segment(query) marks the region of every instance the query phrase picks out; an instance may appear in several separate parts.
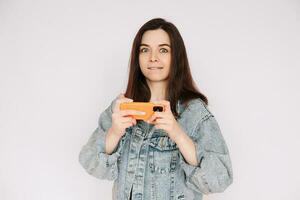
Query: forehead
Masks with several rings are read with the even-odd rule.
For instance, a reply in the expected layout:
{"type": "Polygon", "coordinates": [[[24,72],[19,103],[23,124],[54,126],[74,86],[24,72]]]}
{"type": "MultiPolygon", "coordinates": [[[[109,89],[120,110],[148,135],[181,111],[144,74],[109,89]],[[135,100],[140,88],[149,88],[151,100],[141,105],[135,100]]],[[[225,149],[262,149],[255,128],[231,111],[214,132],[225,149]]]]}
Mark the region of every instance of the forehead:
{"type": "Polygon", "coordinates": [[[163,44],[163,43],[170,44],[170,39],[168,33],[166,32],[162,29],[159,29],[155,30],[149,30],[147,31],[143,34],[141,43],[152,45],[156,45],[163,44]]]}

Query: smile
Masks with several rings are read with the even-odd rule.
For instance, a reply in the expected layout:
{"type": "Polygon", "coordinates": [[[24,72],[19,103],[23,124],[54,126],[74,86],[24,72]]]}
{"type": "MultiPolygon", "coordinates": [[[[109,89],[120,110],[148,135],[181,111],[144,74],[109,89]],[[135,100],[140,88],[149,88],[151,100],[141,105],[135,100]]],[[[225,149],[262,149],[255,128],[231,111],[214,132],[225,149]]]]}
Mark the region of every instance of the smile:
{"type": "Polygon", "coordinates": [[[159,70],[164,68],[162,67],[149,67],[146,69],[155,70],[159,70]]]}

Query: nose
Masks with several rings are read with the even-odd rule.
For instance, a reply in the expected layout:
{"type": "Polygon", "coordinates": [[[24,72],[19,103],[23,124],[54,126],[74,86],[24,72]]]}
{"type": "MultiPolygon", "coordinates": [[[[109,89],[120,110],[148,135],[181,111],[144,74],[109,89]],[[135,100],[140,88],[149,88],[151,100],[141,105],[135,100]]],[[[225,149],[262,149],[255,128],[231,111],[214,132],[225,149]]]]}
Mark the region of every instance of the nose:
{"type": "Polygon", "coordinates": [[[150,61],[153,62],[158,61],[157,56],[155,52],[152,52],[150,56],[150,61]]]}

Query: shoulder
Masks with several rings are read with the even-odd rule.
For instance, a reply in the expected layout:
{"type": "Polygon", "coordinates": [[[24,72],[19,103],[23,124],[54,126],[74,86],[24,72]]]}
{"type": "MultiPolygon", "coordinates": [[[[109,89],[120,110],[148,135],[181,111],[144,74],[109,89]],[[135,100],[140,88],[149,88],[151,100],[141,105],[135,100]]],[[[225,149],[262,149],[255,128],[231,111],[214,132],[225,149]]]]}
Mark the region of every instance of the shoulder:
{"type": "Polygon", "coordinates": [[[206,119],[210,118],[213,115],[204,102],[199,98],[195,99],[193,99],[189,101],[186,105],[180,104],[180,117],[178,121],[181,126],[186,132],[186,133],[192,137],[193,137],[194,130],[195,130],[198,125],[199,124],[206,119]]]}
{"type": "Polygon", "coordinates": [[[198,120],[201,120],[201,118],[213,115],[206,104],[205,103],[202,99],[198,98],[190,100],[186,105],[181,105],[182,107],[182,112],[184,115],[192,117],[198,120]]]}

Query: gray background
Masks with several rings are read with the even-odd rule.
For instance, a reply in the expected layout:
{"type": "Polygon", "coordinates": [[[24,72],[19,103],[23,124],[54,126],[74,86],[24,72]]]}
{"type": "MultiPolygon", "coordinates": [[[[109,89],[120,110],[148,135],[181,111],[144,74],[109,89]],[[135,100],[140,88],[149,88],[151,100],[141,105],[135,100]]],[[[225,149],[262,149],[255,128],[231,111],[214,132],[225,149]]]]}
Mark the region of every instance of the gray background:
{"type": "Polygon", "coordinates": [[[111,199],[112,182],[100,180],[88,175],[78,162],[78,153],[96,127],[99,115],[119,93],[124,92],[126,86],[130,51],[134,36],[142,24],[154,17],[162,17],[174,23],[182,34],[187,50],[193,76],[202,92],[207,95],[210,102],[210,109],[217,119],[230,151],[234,173],[234,182],[224,193],[206,196],[204,200],[265,200],[300,199],[299,189],[300,181],[300,135],[299,121],[300,83],[299,79],[300,65],[300,34],[299,1],[286,0],[212,1],[147,1],[100,1],[56,0],[42,1],[0,0],[0,200],[84,200],[111,199]]]}

